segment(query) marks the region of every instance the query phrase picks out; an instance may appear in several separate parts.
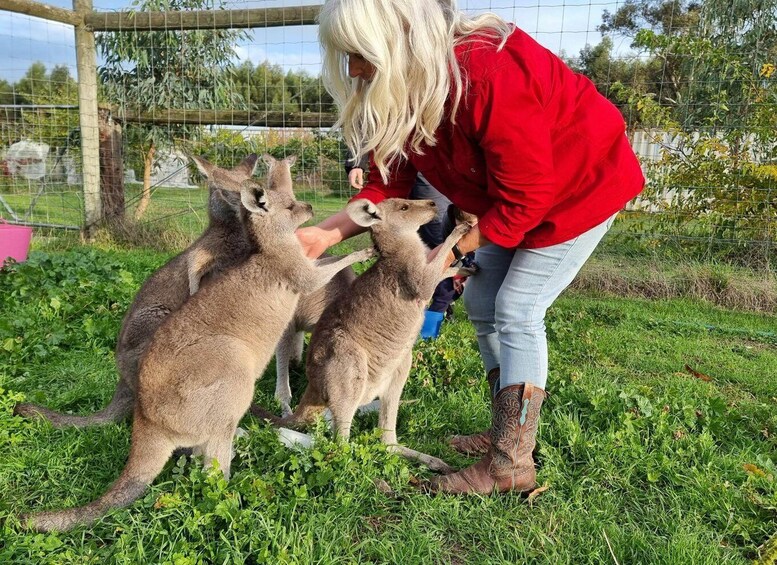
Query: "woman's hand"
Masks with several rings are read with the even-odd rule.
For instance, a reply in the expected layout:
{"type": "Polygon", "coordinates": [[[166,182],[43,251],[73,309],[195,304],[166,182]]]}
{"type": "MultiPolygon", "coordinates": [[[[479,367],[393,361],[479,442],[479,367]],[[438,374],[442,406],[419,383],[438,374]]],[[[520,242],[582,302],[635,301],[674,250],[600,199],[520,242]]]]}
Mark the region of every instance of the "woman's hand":
{"type": "Polygon", "coordinates": [[[340,210],[317,225],[297,229],[295,233],[302,247],[304,254],[311,259],[317,259],[330,247],[366,230],[366,228],[359,226],[350,218],[345,210],[340,210]]]}
{"type": "Polygon", "coordinates": [[[316,259],[322,255],[330,245],[329,242],[329,233],[317,226],[303,227],[296,230],[296,235],[299,240],[305,255],[311,259],[316,259]]]}
{"type": "Polygon", "coordinates": [[[354,167],[348,174],[348,178],[350,185],[354,188],[359,189],[363,188],[363,169],[359,167],[354,167]]]}

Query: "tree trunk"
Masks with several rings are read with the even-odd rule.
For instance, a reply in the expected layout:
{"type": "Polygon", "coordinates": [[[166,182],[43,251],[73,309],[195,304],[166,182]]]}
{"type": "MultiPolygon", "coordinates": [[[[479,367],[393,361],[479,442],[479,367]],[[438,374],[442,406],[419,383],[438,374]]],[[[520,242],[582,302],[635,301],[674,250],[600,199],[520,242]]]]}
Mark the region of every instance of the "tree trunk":
{"type": "Polygon", "coordinates": [[[122,149],[122,133],[121,126],[112,119],[108,110],[100,109],[98,112],[99,130],[100,173],[103,218],[109,222],[119,221],[124,218],[125,200],[122,149]]]}
{"type": "Polygon", "coordinates": [[[153,163],[153,158],[155,151],[155,145],[152,143],[144,158],[144,166],[143,187],[140,201],[135,212],[135,219],[140,220],[144,214],[150,202],[151,194],[151,175],[153,163]]]}

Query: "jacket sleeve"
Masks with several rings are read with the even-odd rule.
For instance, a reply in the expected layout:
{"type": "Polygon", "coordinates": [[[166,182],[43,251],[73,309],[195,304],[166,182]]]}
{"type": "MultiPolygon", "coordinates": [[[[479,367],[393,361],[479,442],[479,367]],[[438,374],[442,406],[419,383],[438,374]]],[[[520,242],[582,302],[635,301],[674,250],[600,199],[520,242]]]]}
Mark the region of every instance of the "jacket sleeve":
{"type": "Polygon", "coordinates": [[[554,165],[549,123],[543,107],[541,89],[531,78],[531,74],[518,63],[512,62],[494,69],[476,85],[471,94],[470,104],[474,135],[483,153],[487,169],[487,192],[495,204],[480,218],[479,227],[486,238],[498,245],[514,249],[523,239],[525,234],[539,224],[554,203],[555,186],[554,165]]]}
{"type": "Polygon", "coordinates": [[[411,190],[416,178],[418,171],[408,160],[404,160],[390,168],[389,175],[389,183],[383,183],[380,173],[374,163],[372,154],[370,154],[369,170],[365,187],[350,200],[365,198],[376,204],[387,198],[408,198],[411,190]]]}

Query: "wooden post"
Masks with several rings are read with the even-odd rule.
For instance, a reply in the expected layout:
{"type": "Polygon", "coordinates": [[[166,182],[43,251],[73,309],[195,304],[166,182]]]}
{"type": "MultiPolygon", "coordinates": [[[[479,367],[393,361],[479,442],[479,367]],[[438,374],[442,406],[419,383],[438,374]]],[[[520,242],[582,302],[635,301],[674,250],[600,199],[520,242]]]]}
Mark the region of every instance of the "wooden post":
{"type": "Polygon", "coordinates": [[[99,126],[100,177],[103,217],[109,222],[120,220],[124,218],[125,202],[123,164],[122,131],[121,125],[112,119],[111,112],[109,108],[99,108],[98,112],[99,126]]]}
{"type": "MultiPolygon", "coordinates": [[[[80,134],[81,141],[83,190],[85,222],[84,229],[87,237],[91,236],[94,228],[102,218],[102,209],[100,195],[100,161],[97,93],[96,50],[94,33],[84,24],[74,26],[78,81],[80,134]]],[[[73,0],[74,11],[82,18],[93,10],[92,0],[73,0]]]]}

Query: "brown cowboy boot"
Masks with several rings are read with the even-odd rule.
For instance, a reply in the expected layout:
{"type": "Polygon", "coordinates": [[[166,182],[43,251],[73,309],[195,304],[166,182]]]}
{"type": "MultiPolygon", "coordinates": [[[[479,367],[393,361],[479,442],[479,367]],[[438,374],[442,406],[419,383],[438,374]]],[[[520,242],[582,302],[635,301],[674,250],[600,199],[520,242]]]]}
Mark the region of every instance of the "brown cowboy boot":
{"type": "MultiPolygon", "coordinates": [[[[450,447],[463,454],[468,455],[485,455],[491,446],[490,434],[491,430],[489,429],[481,433],[469,435],[455,435],[449,441],[450,447]]],[[[488,372],[487,379],[489,386],[489,397],[492,402],[495,394],[495,390],[499,388],[498,384],[501,370],[497,367],[488,372]]]]}
{"type": "Polygon", "coordinates": [[[494,398],[491,437],[491,447],[485,457],[477,463],[454,474],[436,477],[431,481],[431,491],[436,492],[444,492],[452,494],[489,494],[495,491],[500,492],[516,491],[527,492],[535,488],[536,472],[532,455],[536,439],[540,409],[546,393],[541,389],[530,384],[506,386],[494,398]]]}

